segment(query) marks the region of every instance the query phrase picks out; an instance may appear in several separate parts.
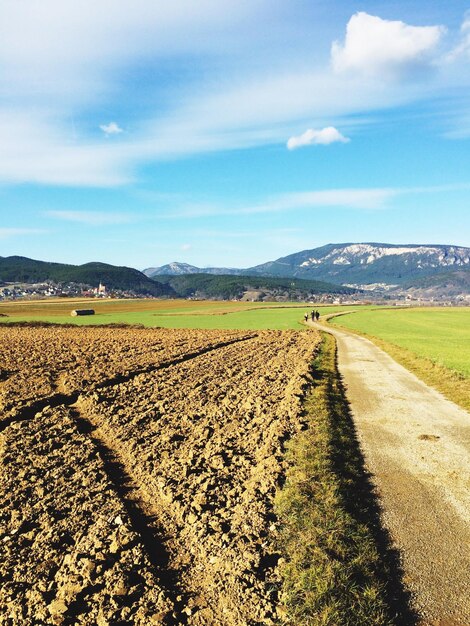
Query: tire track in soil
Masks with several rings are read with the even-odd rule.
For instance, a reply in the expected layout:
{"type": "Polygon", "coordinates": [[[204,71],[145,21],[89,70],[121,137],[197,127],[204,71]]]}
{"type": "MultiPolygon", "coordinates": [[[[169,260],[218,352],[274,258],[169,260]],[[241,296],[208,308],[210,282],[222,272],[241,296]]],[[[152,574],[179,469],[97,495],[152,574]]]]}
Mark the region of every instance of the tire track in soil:
{"type": "MultiPolygon", "coordinates": [[[[173,570],[169,564],[174,564],[173,556],[165,548],[165,544],[170,545],[156,513],[158,509],[151,504],[152,496],[146,489],[145,484],[140,485],[132,470],[132,466],[121,452],[114,439],[110,438],[97,419],[82,404],[88,397],[90,393],[94,393],[100,389],[111,389],[132,381],[138,376],[168,369],[231,346],[243,342],[257,346],[258,333],[216,343],[160,363],[122,374],[118,374],[93,386],[88,393],[79,390],[68,393],[58,393],[23,407],[14,415],[10,416],[0,424],[0,432],[15,422],[26,421],[48,406],[53,408],[63,406],[67,409],[79,432],[90,442],[102,461],[105,473],[116,495],[123,505],[130,520],[132,529],[139,537],[156,579],[167,595],[174,612],[168,614],[163,623],[168,626],[184,625],[190,621],[186,612],[189,594],[182,589],[181,581],[185,579],[185,565],[177,562],[173,570]]],[[[78,602],[70,605],[63,624],[73,624],[80,611],[80,596],[78,602]]],[[[235,368],[236,359],[229,360],[235,368]]],[[[249,622],[253,624],[266,623],[263,621],[249,622]]]]}
{"type": "MultiPolygon", "coordinates": [[[[166,617],[164,621],[165,626],[184,626],[187,622],[187,616],[184,612],[189,595],[179,585],[180,573],[169,567],[169,555],[165,547],[165,531],[159,524],[156,513],[129,471],[121,455],[104,438],[100,437],[97,425],[93,423],[92,419],[81,411],[80,404],[81,390],[70,393],[58,393],[23,407],[18,413],[0,422],[0,433],[13,423],[31,419],[46,407],[55,408],[62,406],[66,407],[79,432],[90,440],[98,452],[107,476],[114,488],[115,492],[123,504],[131,522],[132,528],[140,538],[159,584],[166,593],[174,608],[173,614],[166,617]]],[[[257,334],[218,343],[193,352],[184,354],[174,359],[124,374],[119,374],[98,384],[93,389],[93,393],[100,389],[108,389],[130,381],[143,374],[148,374],[164,370],[238,343],[256,339],[257,334]]],[[[80,601],[78,597],[64,616],[64,626],[73,625],[80,610],[80,601]]]]}
{"type": "Polygon", "coordinates": [[[127,444],[144,436],[138,423],[133,422],[133,416],[171,388],[175,394],[164,424],[165,433],[177,432],[177,443],[172,449],[172,463],[161,466],[158,474],[166,476],[170,493],[160,499],[160,479],[149,474],[143,490],[156,504],[171,533],[170,541],[172,562],[181,570],[185,589],[191,589],[197,612],[187,622],[193,624],[249,624],[259,626],[273,623],[268,615],[275,612],[277,582],[273,571],[279,557],[264,541],[275,519],[271,513],[248,499],[254,497],[264,499],[271,481],[282,469],[276,465],[280,460],[273,451],[282,449],[282,443],[294,425],[290,421],[298,412],[286,399],[296,397],[305,378],[298,376],[294,395],[288,379],[297,377],[288,365],[296,363],[301,354],[300,345],[273,344],[265,338],[242,350],[229,347],[213,356],[176,367],[158,384],[149,377],[143,379],[138,387],[124,385],[115,389],[118,394],[93,399],[86,409],[103,434],[119,449],[140,485],[146,470],[139,461],[148,457],[144,438],[140,448],[127,444]],[[191,418],[185,423],[189,406],[198,424],[195,432],[210,430],[209,439],[193,439],[195,421],[191,418]],[[247,408],[244,399],[261,400],[259,410],[247,408]],[[210,440],[215,419],[220,426],[214,441],[210,440]],[[197,503],[199,496],[210,493],[200,507],[197,503]],[[194,452],[197,459],[190,473],[183,468],[192,466],[194,452]],[[190,456],[183,443],[189,437],[190,456]],[[267,442],[257,449],[255,440],[267,442]],[[222,443],[224,451],[221,456],[218,441],[222,443]],[[216,483],[218,493],[210,491],[216,483]]]}
{"type": "MultiPolygon", "coordinates": [[[[165,547],[165,531],[159,525],[156,513],[148,502],[128,470],[120,455],[99,435],[99,431],[91,419],[81,411],[79,401],[69,407],[71,416],[75,423],[79,432],[88,437],[97,450],[102,461],[107,476],[113,484],[116,493],[124,505],[134,531],[138,534],[140,538],[159,584],[168,596],[174,607],[174,611],[172,615],[165,618],[164,625],[169,626],[184,626],[187,622],[187,617],[182,611],[186,604],[188,596],[179,586],[179,573],[169,567],[169,555],[165,547]]],[[[73,619],[74,615],[66,616],[73,619]]]]}
{"type": "Polygon", "coordinates": [[[29,422],[14,423],[0,438],[2,448],[0,472],[4,489],[1,494],[0,537],[0,566],[2,582],[0,586],[0,624],[7,626],[74,626],[78,624],[131,626],[130,616],[141,626],[152,623],[173,624],[164,619],[173,612],[173,604],[159,582],[139,534],[133,528],[127,511],[104,468],[104,462],[90,437],[80,432],[68,406],[44,411],[29,422]],[[24,451],[29,462],[25,464],[24,451]]]}
{"type": "MultiPolygon", "coordinates": [[[[183,354],[174,359],[162,362],[157,365],[152,365],[124,374],[118,374],[101,382],[93,387],[93,391],[97,391],[101,389],[106,389],[130,381],[143,374],[147,374],[166,369],[179,364],[196,358],[216,350],[238,343],[255,339],[258,335],[251,335],[246,337],[232,339],[228,341],[220,342],[203,348],[196,351],[183,354]]],[[[12,415],[9,416],[0,421],[0,433],[13,423],[30,419],[37,413],[48,407],[55,408],[59,406],[70,406],[76,403],[80,395],[84,391],[80,389],[69,393],[60,392],[28,404],[12,415]]]]}

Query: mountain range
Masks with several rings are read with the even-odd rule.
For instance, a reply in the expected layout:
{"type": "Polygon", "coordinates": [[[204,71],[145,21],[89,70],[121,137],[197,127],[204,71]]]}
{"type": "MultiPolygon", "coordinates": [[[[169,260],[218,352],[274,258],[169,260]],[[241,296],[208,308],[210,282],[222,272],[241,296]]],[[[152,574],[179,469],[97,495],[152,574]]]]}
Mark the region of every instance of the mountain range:
{"type": "Polygon", "coordinates": [[[436,294],[453,297],[470,294],[470,248],[448,245],[399,245],[379,243],[346,243],[328,245],[295,253],[260,265],[243,269],[218,267],[200,268],[184,263],[175,262],[164,266],[148,268],[142,272],[132,268],[95,262],[78,265],[45,262],[18,256],[0,257],[0,283],[36,283],[50,281],[61,284],[71,283],[96,287],[101,281],[110,290],[127,291],[133,294],[170,297],[240,298],[251,292],[265,293],[263,297],[302,299],[317,294],[348,294],[355,290],[416,294],[428,298],[436,294]]]}
{"type": "MultiPolygon", "coordinates": [[[[276,277],[203,274],[169,275],[159,275],[151,279],[137,269],[94,262],[77,266],[73,265],[40,261],[18,256],[0,257],[0,286],[4,283],[24,284],[53,283],[61,286],[61,292],[70,293],[70,285],[79,286],[79,290],[97,287],[99,283],[105,284],[108,292],[125,292],[131,295],[142,295],[158,297],[185,298],[190,297],[220,299],[246,298],[253,299],[306,300],[318,294],[352,294],[354,289],[321,281],[276,277]]],[[[72,289],[74,294],[78,289],[72,289]]]]}
{"type": "Polygon", "coordinates": [[[160,275],[209,274],[255,275],[264,276],[289,277],[330,282],[335,284],[361,286],[374,284],[406,286],[422,279],[451,271],[470,269],[470,248],[448,245],[432,245],[410,244],[399,245],[380,243],[344,243],[342,244],[330,244],[317,248],[299,252],[259,265],[245,269],[223,268],[199,268],[183,263],[172,263],[164,266],[145,269],[143,273],[152,278],[160,275]]]}

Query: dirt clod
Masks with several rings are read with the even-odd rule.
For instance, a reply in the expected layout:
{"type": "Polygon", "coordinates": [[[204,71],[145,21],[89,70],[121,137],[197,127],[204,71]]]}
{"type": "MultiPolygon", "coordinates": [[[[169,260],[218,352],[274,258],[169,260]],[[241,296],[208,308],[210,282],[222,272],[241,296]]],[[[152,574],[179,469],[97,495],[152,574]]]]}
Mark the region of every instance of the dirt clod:
{"type": "Polygon", "coordinates": [[[146,624],[202,626],[236,626],[274,623],[279,582],[275,549],[276,524],[273,515],[273,495],[284,470],[283,442],[301,428],[300,402],[318,337],[315,333],[187,331],[73,328],[19,328],[0,329],[0,370],[11,374],[0,379],[0,405],[4,414],[0,423],[0,576],[4,582],[0,590],[0,620],[12,626],[146,624]]]}

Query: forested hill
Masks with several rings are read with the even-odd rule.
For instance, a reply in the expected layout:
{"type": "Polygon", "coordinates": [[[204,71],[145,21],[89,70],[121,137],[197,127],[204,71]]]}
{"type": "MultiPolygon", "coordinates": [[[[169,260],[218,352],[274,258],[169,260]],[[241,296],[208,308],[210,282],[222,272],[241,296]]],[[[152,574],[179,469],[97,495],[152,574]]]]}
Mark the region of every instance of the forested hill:
{"type": "Polygon", "coordinates": [[[286,278],[254,276],[223,275],[202,274],[170,275],[155,275],[154,280],[168,286],[181,297],[195,297],[225,299],[243,298],[247,293],[261,292],[274,298],[285,297],[292,300],[299,299],[305,299],[318,294],[350,294],[354,291],[349,288],[320,281],[286,278]]]}
{"type": "Polygon", "coordinates": [[[36,283],[50,281],[57,283],[67,283],[71,282],[96,287],[101,282],[109,289],[115,289],[156,296],[167,295],[174,295],[171,289],[161,283],[157,283],[146,276],[141,272],[132,268],[115,266],[98,262],[91,262],[79,266],[41,261],[19,256],[0,257],[0,281],[6,282],[27,283],[36,283]]]}
{"type": "Polygon", "coordinates": [[[247,297],[247,293],[252,294],[254,298],[293,299],[305,299],[318,294],[352,294],[353,289],[320,281],[277,277],[199,274],[175,275],[157,275],[152,280],[136,269],[95,262],[77,266],[73,265],[40,261],[18,256],[0,257],[0,282],[13,283],[36,283],[50,281],[61,284],[74,283],[96,288],[100,282],[106,285],[108,290],[132,291],[136,294],[182,298],[193,297],[215,299],[231,299],[247,297]]]}

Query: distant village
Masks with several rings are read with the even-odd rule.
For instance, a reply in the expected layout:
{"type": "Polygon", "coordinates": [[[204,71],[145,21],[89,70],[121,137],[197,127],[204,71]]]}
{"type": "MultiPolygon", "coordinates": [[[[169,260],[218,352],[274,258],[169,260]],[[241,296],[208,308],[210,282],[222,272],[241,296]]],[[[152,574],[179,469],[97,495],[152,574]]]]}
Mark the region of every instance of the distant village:
{"type": "MultiPolygon", "coordinates": [[[[281,293],[272,294],[269,290],[259,291],[247,291],[240,300],[245,301],[313,301],[318,304],[341,305],[363,304],[368,303],[395,305],[436,305],[441,306],[470,305],[470,294],[451,295],[444,293],[424,293],[412,290],[391,292],[384,289],[377,289],[373,291],[365,289],[350,295],[341,295],[329,293],[318,294],[308,298],[301,294],[281,293]]],[[[99,299],[114,298],[152,298],[152,296],[146,295],[129,290],[109,289],[101,281],[97,287],[72,282],[58,283],[49,281],[35,284],[25,283],[0,283],[0,301],[28,300],[55,298],[95,298],[99,299]]],[[[186,298],[192,300],[203,300],[208,299],[203,294],[198,294],[186,298]]]]}
{"type": "Polygon", "coordinates": [[[105,298],[142,298],[143,296],[129,290],[108,289],[105,284],[99,283],[98,287],[92,288],[90,286],[72,282],[64,283],[56,283],[50,281],[46,282],[32,284],[28,283],[9,283],[0,285],[0,300],[35,299],[41,299],[62,297],[66,298],[70,297],[105,298]]]}

